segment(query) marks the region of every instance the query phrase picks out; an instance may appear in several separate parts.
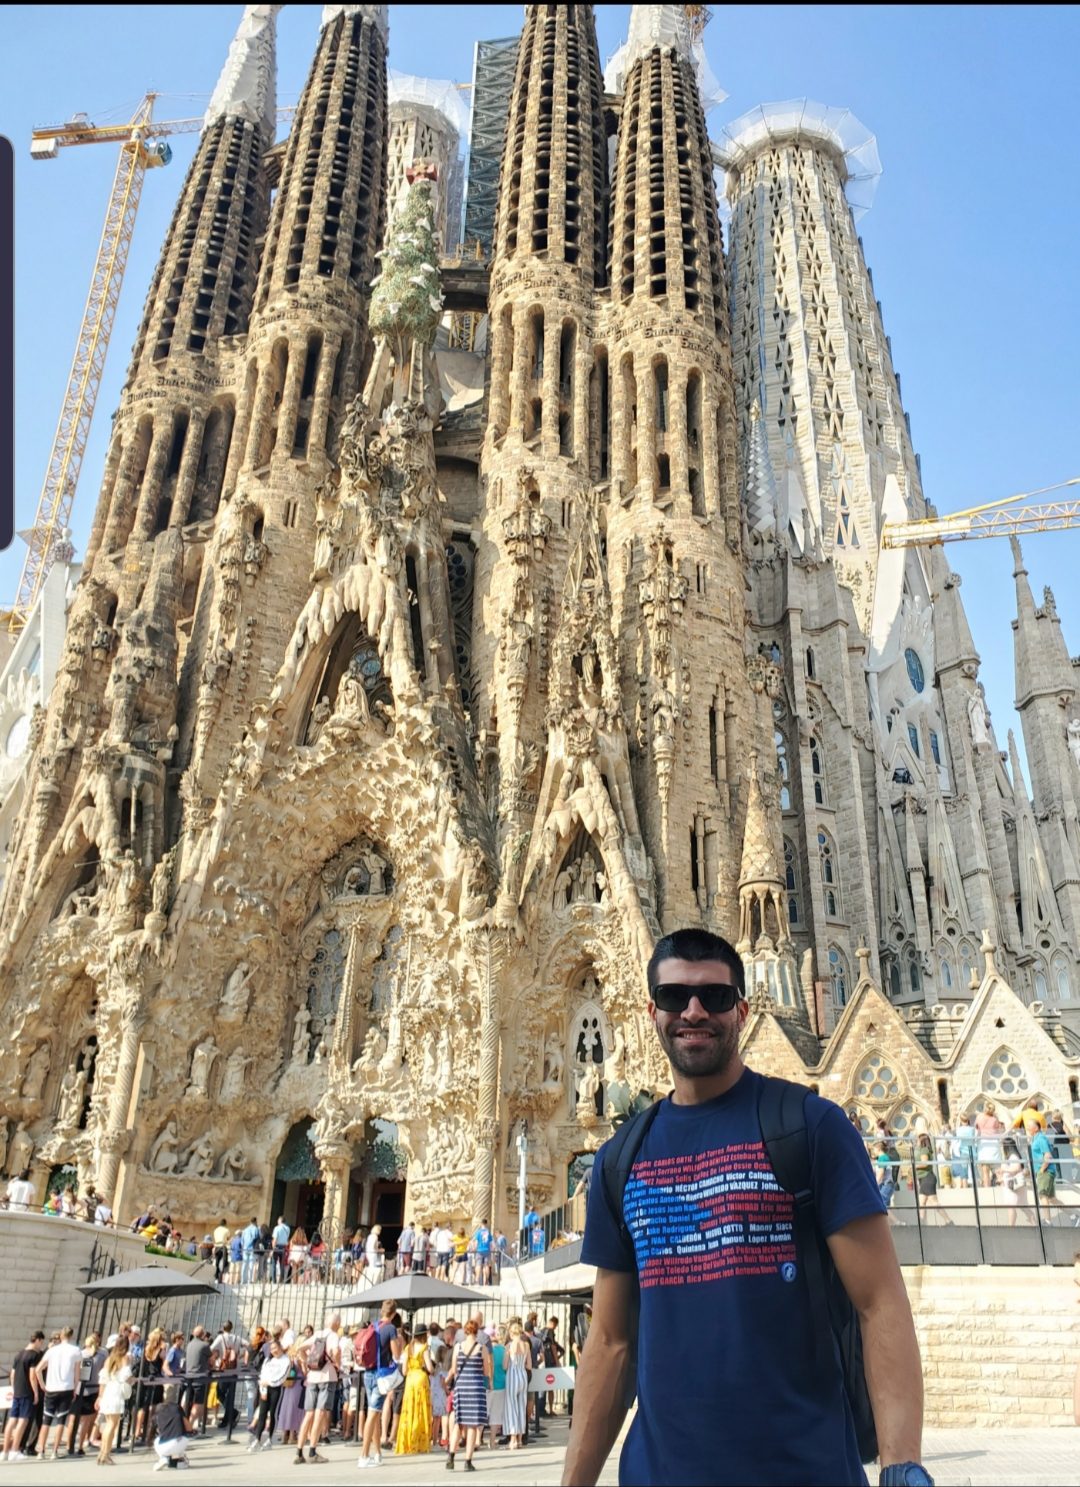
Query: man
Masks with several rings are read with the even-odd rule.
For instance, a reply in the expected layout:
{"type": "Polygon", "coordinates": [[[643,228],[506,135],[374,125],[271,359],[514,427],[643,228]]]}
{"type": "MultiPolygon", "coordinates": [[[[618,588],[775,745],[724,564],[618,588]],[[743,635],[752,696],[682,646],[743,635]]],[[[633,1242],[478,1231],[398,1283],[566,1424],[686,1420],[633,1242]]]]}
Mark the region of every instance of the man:
{"type": "Polygon", "coordinates": [[[296,1339],[296,1335],[290,1320],[286,1317],[281,1319],[281,1342],[283,1349],[287,1350],[292,1347],[296,1339]]]}
{"type": "Polygon", "coordinates": [[[248,1284],[255,1280],[257,1254],[256,1247],[260,1234],[259,1224],[256,1218],[252,1218],[241,1234],[241,1267],[240,1284],[248,1284]]]}
{"type": "Polygon", "coordinates": [[[34,1188],[29,1179],[29,1170],[24,1170],[16,1177],[9,1181],[6,1191],[7,1203],[10,1211],[28,1212],[34,1203],[34,1188]]]}
{"type": "MultiPolygon", "coordinates": [[[[537,1370],[543,1366],[543,1349],[537,1326],[537,1312],[529,1312],[526,1317],[523,1334],[530,1347],[531,1355],[531,1377],[536,1377],[537,1370]]],[[[530,1390],[527,1397],[527,1415],[532,1421],[534,1435],[539,1436],[542,1432],[540,1421],[545,1413],[545,1391],[534,1391],[530,1390]]]]}
{"type": "Polygon", "coordinates": [[[427,1229],[422,1226],[417,1226],[414,1232],[413,1250],[412,1273],[423,1275],[426,1271],[429,1243],[429,1237],[427,1229]]]}
{"type": "MultiPolygon", "coordinates": [[[[649,1014],[673,1070],[674,1092],[659,1105],[638,1152],[617,1214],[604,1179],[602,1147],[591,1187],[582,1259],[597,1266],[589,1341],[576,1382],[577,1398],[562,1482],[580,1487],[595,1483],[624,1422],[634,1331],[637,1335],[637,1411],[620,1462],[620,1483],[865,1484],[838,1356],[832,1369],[820,1367],[811,1298],[794,1241],[794,1200],[776,1181],[763,1142],[757,1108],[763,1079],[742,1065],[738,1037],[748,1015],[742,960],[728,943],[704,930],[682,930],[659,941],[648,966],[649,1014]],[[688,1367],[673,1367],[672,1338],[708,1338],[688,1367]]],[[[923,1379],[913,1322],[883,1206],[860,1135],[837,1106],[808,1093],[805,1103],[815,1211],[833,1263],[859,1317],[882,1464],[881,1487],[918,1487],[931,1481],[920,1465],[923,1379]]]]}
{"type": "Polygon", "coordinates": [[[217,1390],[221,1411],[220,1428],[225,1429],[236,1423],[238,1412],[235,1407],[235,1397],[237,1384],[236,1373],[239,1357],[238,1340],[234,1334],[232,1321],[227,1318],[210,1346],[211,1369],[220,1376],[217,1381],[217,1390]]]}
{"type": "Polygon", "coordinates": [[[340,1343],[341,1318],[335,1313],[329,1317],[325,1328],[315,1333],[304,1347],[308,1365],[305,1392],[305,1412],[297,1440],[296,1464],[304,1464],[303,1445],[308,1445],[307,1463],[325,1463],[327,1459],[317,1449],[328,1432],[340,1371],[341,1354],[340,1343]]]}
{"type": "Polygon", "coordinates": [[[411,1222],[405,1225],[400,1234],[397,1247],[396,1270],[396,1275],[407,1275],[411,1273],[412,1269],[415,1235],[411,1222]]]}
{"type": "Polygon", "coordinates": [[[475,1232],[474,1237],[476,1248],[476,1261],[479,1271],[479,1283],[490,1286],[492,1277],[492,1266],[491,1262],[493,1238],[492,1231],[486,1218],[475,1232]]]}
{"type": "MultiPolygon", "coordinates": [[[[542,1353],[544,1366],[549,1369],[560,1367],[565,1351],[557,1338],[558,1318],[552,1315],[541,1335],[542,1353]]],[[[555,1408],[555,1390],[547,1390],[546,1395],[546,1413],[553,1417],[555,1408]]]]}
{"type": "Polygon", "coordinates": [[[503,1266],[507,1255],[508,1247],[508,1240],[505,1232],[498,1227],[495,1231],[492,1249],[493,1275],[494,1284],[500,1284],[503,1266]]]}
{"type": "Polygon", "coordinates": [[[187,1435],[183,1414],[177,1401],[179,1390],[178,1386],[172,1385],[165,1390],[163,1400],[156,1413],[154,1422],[156,1433],[154,1448],[158,1459],[154,1471],[188,1466],[187,1449],[187,1435]]]}
{"type": "Polygon", "coordinates": [[[1,1461],[21,1461],[26,1459],[20,1448],[29,1422],[33,1416],[42,1391],[36,1370],[44,1355],[45,1334],[39,1329],[32,1332],[28,1345],[16,1355],[10,1375],[13,1394],[3,1437],[1,1461]]]}
{"type": "Polygon", "coordinates": [[[282,1215],[278,1220],[272,1232],[272,1250],[271,1279],[276,1282],[284,1282],[287,1276],[286,1260],[290,1233],[289,1227],[282,1215]]]}
{"type": "MultiPolygon", "coordinates": [[[[1039,1201],[1062,1208],[1062,1200],[1056,1195],[1056,1184],[1061,1175],[1061,1170],[1056,1158],[1052,1137],[1040,1128],[1035,1127],[1033,1134],[1029,1128],[1030,1155],[1035,1174],[1036,1190],[1039,1201]]],[[[1047,1222],[1052,1222],[1048,1214],[1047,1222]]]]}
{"type": "Polygon", "coordinates": [[[94,1207],[93,1214],[93,1222],[95,1226],[105,1228],[114,1228],[114,1216],[111,1207],[105,1198],[99,1197],[94,1207]]]}
{"type": "Polygon", "coordinates": [[[379,1322],[374,1326],[375,1368],[364,1366],[363,1386],[367,1403],[367,1409],[364,1422],[361,1454],[358,1461],[358,1468],[365,1469],[380,1466],[382,1462],[380,1444],[384,1398],[378,1386],[379,1377],[388,1375],[394,1364],[393,1345],[397,1337],[397,1328],[392,1320],[397,1310],[397,1301],[388,1299],[382,1303],[379,1322]]]}
{"type": "Polygon", "coordinates": [[[55,1459],[72,1410],[82,1355],[81,1350],[73,1341],[74,1328],[68,1327],[62,1330],[60,1340],[49,1347],[35,1367],[38,1383],[44,1386],[43,1436],[41,1452],[43,1460],[55,1459]],[[53,1433],[51,1459],[49,1452],[50,1427],[53,1433]]]}
{"type": "Polygon", "coordinates": [[[185,1407],[188,1419],[188,1430],[193,1433],[205,1418],[211,1359],[211,1350],[205,1327],[198,1325],[193,1330],[185,1351],[184,1370],[187,1380],[185,1395],[185,1407]]]}
{"type": "Polygon", "coordinates": [[[230,1228],[223,1218],[214,1229],[212,1234],[215,1277],[217,1283],[222,1283],[226,1277],[229,1261],[230,1228]]]}
{"type": "Polygon", "coordinates": [[[451,1257],[454,1249],[454,1234],[445,1221],[436,1231],[434,1236],[437,1260],[436,1277],[443,1280],[449,1280],[449,1270],[451,1257]]]}

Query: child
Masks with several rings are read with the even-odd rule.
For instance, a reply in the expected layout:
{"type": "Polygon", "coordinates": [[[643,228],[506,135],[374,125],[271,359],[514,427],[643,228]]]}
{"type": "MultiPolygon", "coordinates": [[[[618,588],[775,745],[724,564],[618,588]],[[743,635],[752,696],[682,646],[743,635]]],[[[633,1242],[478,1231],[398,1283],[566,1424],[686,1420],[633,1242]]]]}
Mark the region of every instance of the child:
{"type": "Polygon", "coordinates": [[[155,1422],[157,1432],[154,1447],[159,1459],[153,1470],[158,1471],[168,1468],[188,1468],[190,1464],[186,1455],[187,1439],[184,1418],[178,1403],[179,1388],[171,1385],[166,1391],[163,1402],[159,1408],[155,1422]]]}

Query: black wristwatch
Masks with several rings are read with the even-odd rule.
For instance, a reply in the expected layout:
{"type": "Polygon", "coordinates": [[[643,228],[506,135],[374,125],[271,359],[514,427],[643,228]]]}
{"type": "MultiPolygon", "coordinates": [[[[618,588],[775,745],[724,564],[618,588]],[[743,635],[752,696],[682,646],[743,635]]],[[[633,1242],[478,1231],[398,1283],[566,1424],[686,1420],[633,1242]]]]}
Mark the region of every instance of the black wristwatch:
{"type": "Polygon", "coordinates": [[[881,1469],[879,1480],[879,1487],[934,1487],[933,1479],[921,1464],[913,1462],[892,1464],[881,1469]]]}

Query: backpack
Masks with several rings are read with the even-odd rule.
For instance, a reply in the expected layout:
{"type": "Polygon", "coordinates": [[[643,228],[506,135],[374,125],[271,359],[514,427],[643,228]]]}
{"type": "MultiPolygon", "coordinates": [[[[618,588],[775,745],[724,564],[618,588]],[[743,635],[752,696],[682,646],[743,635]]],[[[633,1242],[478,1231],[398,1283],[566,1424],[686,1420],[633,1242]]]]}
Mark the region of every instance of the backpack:
{"type": "Polygon", "coordinates": [[[360,1366],[366,1371],[374,1371],[378,1366],[378,1337],[376,1325],[373,1321],[361,1332],[356,1355],[360,1366]]]}
{"type": "Polygon", "coordinates": [[[315,1334],[307,1353],[307,1367],[309,1372],[322,1370],[325,1366],[327,1357],[326,1334],[315,1334]]]}
{"type": "MultiPolygon", "coordinates": [[[[811,1162],[805,1104],[809,1089],[792,1082],[764,1076],[758,1097],[758,1116],[763,1145],[780,1187],[795,1197],[794,1230],[796,1249],[806,1278],[816,1347],[814,1374],[827,1378],[838,1356],[862,1462],[872,1462],[878,1454],[876,1430],[865,1374],[861,1334],[857,1314],[843,1287],[817,1223],[816,1205],[811,1187],[811,1162]]],[[[605,1148],[602,1167],[605,1195],[626,1240],[630,1238],[623,1214],[623,1197],[631,1169],[660,1106],[659,1101],[620,1126],[605,1148]]],[[[629,1408],[636,1394],[636,1345],[625,1404],[629,1408]]]]}

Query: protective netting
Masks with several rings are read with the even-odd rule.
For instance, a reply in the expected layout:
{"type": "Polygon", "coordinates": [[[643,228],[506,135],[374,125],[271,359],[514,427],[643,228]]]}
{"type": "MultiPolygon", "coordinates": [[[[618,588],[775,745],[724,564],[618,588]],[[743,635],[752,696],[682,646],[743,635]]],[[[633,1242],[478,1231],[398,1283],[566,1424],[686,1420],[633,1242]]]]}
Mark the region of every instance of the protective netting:
{"type": "Polygon", "coordinates": [[[745,161],[764,145],[776,142],[805,140],[824,143],[841,159],[845,178],[845,194],[856,220],[870,209],[882,170],[876,139],[849,109],[829,106],[805,99],[759,105],[722,127],[719,138],[713,142],[713,160],[726,171],[725,195],[734,189],[733,176],[737,175],[745,161]]]}
{"type": "Polygon", "coordinates": [[[321,28],[324,29],[341,14],[360,14],[372,20],[378,27],[385,40],[388,36],[388,9],[387,5],[363,4],[326,4],[322,8],[321,28]]]}
{"type": "Polygon", "coordinates": [[[276,121],[275,26],[277,13],[283,7],[278,4],[247,5],[229,49],[224,66],[204,117],[204,129],[222,117],[238,117],[263,126],[267,140],[273,140],[276,121]]]}
{"type": "Polygon", "coordinates": [[[628,39],[609,60],[604,73],[604,88],[610,93],[621,93],[627,76],[636,62],[655,48],[668,47],[691,62],[694,68],[704,111],[724,101],[728,95],[719,85],[707,61],[700,36],[694,38],[686,6],[665,5],[633,5],[631,14],[628,39]]]}
{"type": "Polygon", "coordinates": [[[414,76],[390,68],[388,72],[388,101],[391,108],[395,105],[412,105],[418,108],[429,109],[445,118],[457,132],[460,141],[468,137],[470,118],[470,111],[461,91],[453,82],[414,76]]]}

